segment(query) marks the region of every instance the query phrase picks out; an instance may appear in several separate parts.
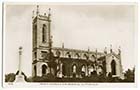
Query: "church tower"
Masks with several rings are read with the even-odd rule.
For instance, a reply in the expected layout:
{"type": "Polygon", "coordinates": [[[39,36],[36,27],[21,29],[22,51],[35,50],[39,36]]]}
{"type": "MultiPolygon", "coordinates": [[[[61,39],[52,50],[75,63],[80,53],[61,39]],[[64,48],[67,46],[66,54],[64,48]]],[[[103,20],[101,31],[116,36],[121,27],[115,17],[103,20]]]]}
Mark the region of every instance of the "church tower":
{"type": "Polygon", "coordinates": [[[32,21],[33,19],[32,24],[32,33],[33,31],[32,40],[33,45],[32,48],[32,76],[40,76],[45,75],[50,72],[48,64],[49,60],[47,56],[51,49],[51,34],[50,36],[51,32],[50,30],[51,26],[51,22],[50,17],[51,17],[50,10],[49,8],[49,14],[48,12],[47,16],[45,12],[44,15],[41,15],[39,11],[39,6],[37,5],[36,15],[34,15],[34,10],[33,12],[32,21]]]}

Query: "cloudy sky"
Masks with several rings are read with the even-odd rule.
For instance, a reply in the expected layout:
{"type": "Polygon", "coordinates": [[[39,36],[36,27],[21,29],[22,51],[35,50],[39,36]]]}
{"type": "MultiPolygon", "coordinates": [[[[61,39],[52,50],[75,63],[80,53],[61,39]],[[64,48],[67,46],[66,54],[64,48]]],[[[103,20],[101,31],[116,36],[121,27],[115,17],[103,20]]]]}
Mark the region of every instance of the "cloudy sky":
{"type": "MultiPolygon", "coordinates": [[[[135,38],[137,30],[136,29],[136,19],[135,10],[136,6],[132,5],[111,5],[103,4],[85,5],[87,4],[81,5],[74,5],[68,4],[70,5],[63,4],[62,6],[59,2],[59,4],[46,4],[40,5],[39,10],[40,8],[40,14],[48,13],[48,8],[51,8],[52,18],[51,17],[52,20],[51,29],[53,37],[53,46],[59,47],[63,46],[62,45],[63,42],[66,48],[71,48],[87,50],[88,46],[93,52],[97,47],[98,51],[104,51],[104,47],[110,48],[110,44],[112,44],[113,48],[116,53],[119,46],[121,46],[122,54],[122,60],[123,70],[134,67],[136,63],[135,43],[135,38]]],[[[22,71],[24,71],[27,76],[31,76],[32,68],[32,11],[37,9],[36,8],[36,4],[28,5],[30,4],[21,5],[15,4],[17,5],[8,5],[8,3],[5,9],[5,19],[4,42],[4,63],[5,67],[4,68],[5,73],[16,72],[18,68],[18,59],[19,61],[18,50],[19,46],[23,46],[22,65],[22,71]]]]}

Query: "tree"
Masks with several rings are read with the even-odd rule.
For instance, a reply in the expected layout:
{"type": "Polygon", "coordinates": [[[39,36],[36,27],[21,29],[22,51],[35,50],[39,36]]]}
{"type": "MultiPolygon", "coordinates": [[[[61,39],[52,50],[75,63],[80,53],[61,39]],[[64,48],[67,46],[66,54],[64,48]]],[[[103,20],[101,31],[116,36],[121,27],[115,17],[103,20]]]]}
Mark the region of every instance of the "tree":
{"type": "Polygon", "coordinates": [[[15,78],[16,75],[13,73],[8,73],[10,74],[6,74],[5,77],[5,82],[14,82],[15,78]]]}
{"type": "Polygon", "coordinates": [[[129,82],[134,82],[135,74],[135,68],[132,69],[134,70],[128,69],[124,74],[125,78],[124,81],[129,82]]]}

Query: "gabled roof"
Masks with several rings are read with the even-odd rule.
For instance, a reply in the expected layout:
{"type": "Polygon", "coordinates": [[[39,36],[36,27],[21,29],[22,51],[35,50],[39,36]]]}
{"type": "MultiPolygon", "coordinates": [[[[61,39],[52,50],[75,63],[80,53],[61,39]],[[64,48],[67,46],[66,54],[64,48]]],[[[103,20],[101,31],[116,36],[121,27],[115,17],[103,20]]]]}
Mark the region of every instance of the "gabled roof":
{"type": "Polygon", "coordinates": [[[119,55],[117,55],[117,54],[113,52],[106,55],[107,56],[112,56],[112,55],[119,59],[120,59],[119,55]]]}

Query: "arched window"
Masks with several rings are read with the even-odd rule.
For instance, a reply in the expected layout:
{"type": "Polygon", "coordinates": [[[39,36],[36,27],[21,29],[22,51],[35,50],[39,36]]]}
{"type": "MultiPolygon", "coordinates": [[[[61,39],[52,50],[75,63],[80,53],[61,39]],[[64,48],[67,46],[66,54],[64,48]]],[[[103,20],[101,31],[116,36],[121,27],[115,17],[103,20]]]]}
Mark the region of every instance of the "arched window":
{"type": "Polygon", "coordinates": [[[103,67],[104,66],[100,65],[98,67],[98,73],[99,75],[103,74],[103,67]]]}
{"type": "Polygon", "coordinates": [[[88,65],[88,73],[91,74],[94,70],[95,66],[94,65],[90,65],[89,67],[88,65]]]}
{"type": "Polygon", "coordinates": [[[111,69],[112,75],[116,75],[116,64],[115,60],[112,60],[111,65],[111,69]]]}
{"type": "Polygon", "coordinates": [[[76,73],[76,65],[73,65],[72,70],[73,73],[76,73]]]}
{"type": "Polygon", "coordinates": [[[81,70],[81,76],[84,77],[85,77],[86,73],[86,66],[84,65],[82,65],[81,70]]]}
{"type": "Polygon", "coordinates": [[[95,68],[95,65],[94,64],[90,66],[91,68],[90,67],[91,72],[93,72],[95,68]]]}
{"type": "Polygon", "coordinates": [[[94,63],[96,58],[95,56],[96,55],[91,55],[91,59],[94,63]]]}
{"type": "Polygon", "coordinates": [[[46,73],[47,66],[45,65],[46,64],[42,65],[42,75],[45,75],[46,73]]]}
{"type": "Polygon", "coordinates": [[[42,33],[42,42],[46,42],[46,26],[47,25],[43,24],[42,33]]]}
{"type": "Polygon", "coordinates": [[[86,72],[86,68],[85,65],[82,65],[81,71],[84,72],[86,72]]]}
{"type": "Polygon", "coordinates": [[[34,39],[36,40],[34,40],[36,45],[37,41],[37,25],[35,25],[34,28],[34,39]]]}
{"type": "Polygon", "coordinates": [[[89,58],[87,54],[84,54],[83,58],[84,56],[84,59],[87,59],[88,61],[89,58]]]}
{"type": "Polygon", "coordinates": [[[80,56],[77,52],[75,55],[76,59],[79,59],[80,57],[80,56]]]}
{"type": "Polygon", "coordinates": [[[68,53],[67,51],[66,56],[68,56],[68,58],[71,58],[71,55],[69,51],[68,53]]]}

